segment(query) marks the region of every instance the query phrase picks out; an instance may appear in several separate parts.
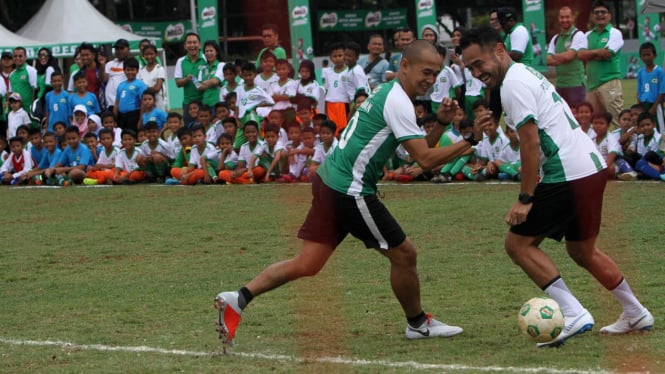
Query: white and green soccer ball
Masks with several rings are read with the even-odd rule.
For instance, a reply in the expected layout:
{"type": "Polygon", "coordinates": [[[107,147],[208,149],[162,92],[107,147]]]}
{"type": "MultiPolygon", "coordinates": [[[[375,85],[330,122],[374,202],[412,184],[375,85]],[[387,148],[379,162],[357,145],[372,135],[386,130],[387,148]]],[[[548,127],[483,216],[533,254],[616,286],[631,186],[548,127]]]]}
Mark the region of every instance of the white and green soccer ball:
{"type": "Polygon", "coordinates": [[[560,334],[564,327],[564,316],[557,302],[551,298],[543,297],[535,297],[523,304],[518,315],[518,322],[522,333],[534,341],[540,343],[547,342],[553,340],[560,334]]]}

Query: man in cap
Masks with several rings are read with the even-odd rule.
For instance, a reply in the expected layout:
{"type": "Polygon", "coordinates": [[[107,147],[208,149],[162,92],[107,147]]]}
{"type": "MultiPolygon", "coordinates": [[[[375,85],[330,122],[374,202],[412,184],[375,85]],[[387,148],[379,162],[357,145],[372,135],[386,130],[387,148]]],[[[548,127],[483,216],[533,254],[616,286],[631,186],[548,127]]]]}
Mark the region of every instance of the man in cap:
{"type": "Polygon", "coordinates": [[[106,82],[105,95],[106,108],[111,110],[115,101],[117,89],[119,84],[126,79],[124,71],[124,60],[129,57],[129,42],[125,39],[118,39],[113,46],[115,55],[114,59],[107,62],[105,66],[103,80],[106,82]]]}
{"type": "Polygon", "coordinates": [[[498,9],[497,14],[499,23],[502,29],[505,34],[504,39],[505,48],[508,52],[513,61],[520,62],[528,66],[532,65],[533,55],[533,46],[528,29],[521,23],[517,19],[517,13],[515,9],[511,7],[503,7],[498,9]]]}

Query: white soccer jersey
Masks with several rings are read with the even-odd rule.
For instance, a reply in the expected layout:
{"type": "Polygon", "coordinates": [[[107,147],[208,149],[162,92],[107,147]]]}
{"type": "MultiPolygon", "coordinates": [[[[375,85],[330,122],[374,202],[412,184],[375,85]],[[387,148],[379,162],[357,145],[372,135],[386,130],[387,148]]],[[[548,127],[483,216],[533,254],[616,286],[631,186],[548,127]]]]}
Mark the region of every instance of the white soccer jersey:
{"type": "Polygon", "coordinates": [[[507,125],[516,130],[529,121],[533,121],[537,126],[539,131],[541,152],[540,163],[542,178],[541,183],[553,183],[576,180],[593,174],[607,167],[604,160],[589,137],[584,134],[566,102],[557,94],[553,85],[541,74],[532,68],[520,63],[512,63],[506,73],[500,92],[505,113],[505,120],[507,125]]]}
{"type": "Polygon", "coordinates": [[[274,101],[270,95],[264,90],[257,86],[252,87],[250,90],[246,90],[244,86],[239,86],[236,91],[237,95],[238,114],[238,118],[243,118],[248,113],[256,109],[261,104],[265,104],[274,105],[274,101]]]}
{"type": "Polygon", "coordinates": [[[12,173],[12,178],[17,178],[26,174],[34,167],[34,163],[30,151],[23,149],[21,154],[22,155],[16,158],[13,153],[10,153],[9,156],[0,167],[0,175],[7,173],[12,173]],[[22,170],[19,171],[15,169],[14,164],[14,160],[18,164],[23,163],[22,170]]]}
{"type": "Polygon", "coordinates": [[[140,148],[142,153],[146,155],[150,155],[153,151],[157,151],[165,156],[169,159],[173,160],[175,157],[175,153],[173,148],[166,141],[162,139],[158,139],[158,144],[154,148],[150,145],[148,140],[144,141],[139,148],[140,148]]]}
{"type": "Polygon", "coordinates": [[[217,144],[217,141],[220,136],[224,133],[224,129],[222,124],[220,120],[216,122],[211,124],[207,130],[206,131],[206,141],[213,144],[217,144]]]}
{"type": "Polygon", "coordinates": [[[322,143],[318,144],[315,148],[315,152],[311,160],[313,162],[319,164],[323,164],[326,159],[332,154],[336,147],[337,147],[338,143],[337,139],[334,139],[332,144],[328,148],[322,143]]]}
{"type": "Polygon", "coordinates": [[[459,81],[454,71],[448,66],[444,66],[443,68],[437,77],[431,91],[430,98],[432,102],[440,103],[443,99],[443,98],[450,97],[450,93],[451,89],[461,86],[464,82],[459,81]]]}
{"type": "MultiPolygon", "coordinates": [[[[278,81],[274,82],[270,85],[268,93],[271,97],[274,95],[285,95],[291,98],[295,97],[296,93],[296,86],[297,82],[293,79],[289,79],[283,84],[278,81]]],[[[290,101],[286,100],[287,101],[276,101],[273,107],[274,110],[283,110],[288,109],[293,107],[290,101]]]]}
{"type": "Polygon", "coordinates": [[[320,94],[320,87],[317,81],[313,81],[303,86],[300,81],[297,81],[296,86],[296,93],[306,96],[318,102],[320,94]]]}
{"type": "Polygon", "coordinates": [[[483,139],[480,143],[476,148],[476,155],[480,158],[490,161],[496,161],[502,151],[506,145],[510,143],[507,137],[497,132],[497,137],[493,142],[488,136],[484,136],[483,139]]]}
{"type": "Polygon", "coordinates": [[[140,148],[134,148],[133,152],[129,155],[126,150],[121,150],[116,157],[115,164],[116,169],[120,169],[122,171],[132,172],[133,171],[141,169],[136,160],[138,156],[143,154],[140,148]]]}
{"type": "Polygon", "coordinates": [[[279,80],[279,76],[275,73],[274,73],[268,78],[264,78],[261,74],[257,74],[254,80],[254,84],[264,90],[264,91],[269,92],[270,88],[271,85],[279,80]]]}
{"type": "Polygon", "coordinates": [[[598,151],[603,157],[606,160],[609,154],[613,153],[617,155],[621,155],[622,153],[621,147],[616,138],[616,137],[611,134],[612,133],[608,133],[601,139],[597,136],[594,137],[594,143],[598,151]]]}
{"type": "Polygon", "coordinates": [[[473,77],[469,69],[465,67],[464,71],[466,84],[466,89],[465,96],[480,96],[486,85],[479,80],[473,77]]]}
{"type": "MultiPolygon", "coordinates": [[[[588,41],[586,37],[584,32],[581,31],[577,32],[575,30],[569,45],[568,44],[567,48],[576,52],[580,50],[588,48],[588,41]]],[[[548,48],[547,53],[552,55],[556,53],[556,42],[558,38],[559,34],[556,34],[550,41],[548,48]]]]}
{"type": "Polygon", "coordinates": [[[271,148],[267,142],[263,141],[261,144],[254,148],[253,153],[258,157],[267,157],[271,159],[271,160],[275,158],[278,153],[284,151],[283,145],[279,141],[271,148]]]}
{"type": "MultiPolygon", "coordinates": [[[[305,166],[307,162],[308,156],[303,154],[297,154],[293,156],[294,162],[289,164],[289,173],[296,177],[300,177],[305,166]]],[[[302,142],[295,148],[290,140],[285,147],[286,150],[298,149],[299,150],[304,149],[304,145],[302,142]]]]}
{"type": "Polygon", "coordinates": [[[530,34],[526,27],[522,25],[516,25],[510,34],[510,43],[511,51],[516,51],[521,53],[525,53],[528,43],[530,39],[530,34]]]}
{"type": "Polygon", "coordinates": [[[206,142],[205,146],[203,150],[199,150],[199,146],[192,146],[188,163],[190,166],[194,166],[197,168],[202,168],[201,157],[204,156],[208,159],[214,159],[216,154],[217,150],[213,144],[206,142]]]}
{"type": "Polygon", "coordinates": [[[325,101],[339,103],[339,102],[348,103],[350,102],[346,90],[348,78],[348,68],[344,66],[344,69],[338,72],[333,68],[328,69],[323,72],[324,85],[325,91],[325,101]]]}
{"type": "Polygon", "coordinates": [[[635,150],[639,155],[645,155],[649,151],[658,152],[659,141],[661,137],[658,131],[654,130],[653,135],[649,138],[647,138],[642,134],[637,135],[634,139],[633,143],[631,144],[631,148],[635,150]]]}
{"type": "MultiPolygon", "coordinates": [[[[238,153],[238,162],[244,162],[246,167],[250,169],[249,163],[251,159],[254,155],[254,150],[258,148],[263,144],[263,140],[258,140],[254,147],[250,147],[249,141],[242,144],[238,153]]],[[[255,164],[250,167],[252,168],[258,165],[259,160],[257,157],[255,164]]]]}
{"type": "Polygon", "coordinates": [[[176,155],[179,153],[182,147],[180,143],[180,141],[175,133],[172,133],[166,140],[166,141],[173,150],[176,155]]]}
{"type": "Polygon", "coordinates": [[[515,163],[520,161],[520,152],[519,143],[515,149],[509,142],[503,149],[499,155],[498,160],[507,163],[515,163]]]}
{"type": "Polygon", "coordinates": [[[372,92],[369,86],[368,79],[363,69],[360,65],[356,64],[353,68],[347,70],[347,75],[348,79],[346,82],[346,89],[349,102],[353,102],[355,95],[358,91],[363,90],[368,94],[372,92]]]}
{"type": "Polygon", "coordinates": [[[111,151],[107,153],[106,149],[102,147],[102,150],[99,155],[99,157],[97,163],[99,165],[115,165],[115,161],[120,151],[117,147],[113,146],[112,147],[111,151]]]}

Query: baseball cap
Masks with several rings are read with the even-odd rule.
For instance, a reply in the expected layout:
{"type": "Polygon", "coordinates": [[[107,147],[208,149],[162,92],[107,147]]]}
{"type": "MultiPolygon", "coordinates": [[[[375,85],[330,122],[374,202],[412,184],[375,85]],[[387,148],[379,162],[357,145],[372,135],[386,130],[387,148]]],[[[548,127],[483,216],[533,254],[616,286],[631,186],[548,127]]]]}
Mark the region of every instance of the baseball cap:
{"type": "Polygon", "coordinates": [[[73,112],[74,113],[78,111],[85,113],[87,116],[87,109],[85,105],[79,104],[75,106],[73,112]]]}
{"type": "Polygon", "coordinates": [[[12,52],[7,51],[3,51],[1,57],[3,59],[7,58],[12,59],[13,59],[13,55],[12,52]]]}
{"type": "Polygon", "coordinates": [[[515,20],[517,19],[517,13],[515,9],[511,7],[502,7],[497,10],[497,14],[498,20],[501,23],[505,22],[512,19],[515,20]]]}
{"type": "Polygon", "coordinates": [[[22,99],[21,95],[17,92],[14,92],[10,94],[8,100],[11,101],[22,101],[22,99]]]}
{"type": "Polygon", "coordinates": [[[118,39],[113,46],[115,48],[129,48],[129,42],[125,39],[121,39],[118,39]]]}

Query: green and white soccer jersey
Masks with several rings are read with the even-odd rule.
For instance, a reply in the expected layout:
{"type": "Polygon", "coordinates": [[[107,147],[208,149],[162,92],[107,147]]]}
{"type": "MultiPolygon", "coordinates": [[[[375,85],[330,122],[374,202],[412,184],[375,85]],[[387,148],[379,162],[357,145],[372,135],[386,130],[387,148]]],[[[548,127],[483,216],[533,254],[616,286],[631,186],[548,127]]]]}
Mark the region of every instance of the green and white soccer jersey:
{"type": "Polygon", "coordinates": [[[605,168],[606,164],[596,148],[593,142],[582,130],[565,101],[557,94],[553,85],[541,74],[532,68],[520,63],[512,63],[509,68],[500,89],[506,124],[516,130],[531,120],[537,125],[540,139],[541,156],[540,163],[542,178],[541,183],[555,183],[576,180],[593,174],[605,168]]]}
{"type": "Polygon", "coordinates": [[[326,185],[339,192],[354,196],[374,195],[377,190],[376,184],[380,180],[383,170],[383,166],[394,153],[400,142],[416,138],[424,138],[425,133],[416,123],[415,113],[411,100],[403,89],[397,79],[383,85],[362,104],[351,119],[341,136],[337,147],[333,153],[317,171],[326,185]]]}
{"type": "Polygon", "coordinates": [[[496,139],[492,140],[487,136],[484,136],[483,139],[480,143],[476,148],[476,154],[478,158],[484,159],[488,161],[496,161],[504,147],[509,144],[509,139],[500,133],[497,133],[496,139]]]}

